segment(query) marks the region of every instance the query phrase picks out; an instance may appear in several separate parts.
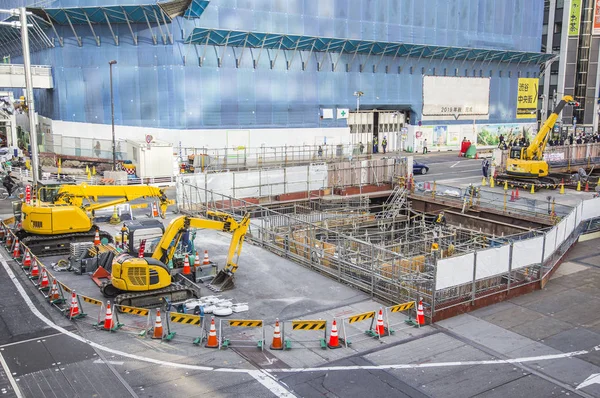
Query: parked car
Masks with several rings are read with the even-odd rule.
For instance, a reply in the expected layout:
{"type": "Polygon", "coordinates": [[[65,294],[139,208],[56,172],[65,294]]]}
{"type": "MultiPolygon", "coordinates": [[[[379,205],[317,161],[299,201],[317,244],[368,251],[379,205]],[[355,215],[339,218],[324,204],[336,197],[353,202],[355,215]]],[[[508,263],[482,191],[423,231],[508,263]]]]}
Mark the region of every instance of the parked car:
{"type": "Polygon", "coordinates": [[[425,164],[414,161],[413,164],[413,174],[420,174],[424,175],[428,173],[429,169],[430,168],[426,165],[425,164]]]}

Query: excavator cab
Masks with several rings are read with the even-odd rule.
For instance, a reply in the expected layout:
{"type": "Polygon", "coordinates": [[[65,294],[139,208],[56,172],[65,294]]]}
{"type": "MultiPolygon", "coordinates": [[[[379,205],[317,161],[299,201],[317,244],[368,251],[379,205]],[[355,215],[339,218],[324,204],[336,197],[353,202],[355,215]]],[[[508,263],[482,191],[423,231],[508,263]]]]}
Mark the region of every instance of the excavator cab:
{"type": "Polygon", "coordinates": [[[75,185],[75,180],[68,178],[60,178],[62,179],[42,180],[38,180],[38,192],[37,197],[41,202],[48,203],[53,203],[57,197],[58,192],[63,185],[75,185]]]}
{"type": "Polygon", "coordinates": [[[523,151],[525,148],[526,147],[516,146],[515,147],[511,147],[509,157],[512,159],[523,159],[523,151]]]}

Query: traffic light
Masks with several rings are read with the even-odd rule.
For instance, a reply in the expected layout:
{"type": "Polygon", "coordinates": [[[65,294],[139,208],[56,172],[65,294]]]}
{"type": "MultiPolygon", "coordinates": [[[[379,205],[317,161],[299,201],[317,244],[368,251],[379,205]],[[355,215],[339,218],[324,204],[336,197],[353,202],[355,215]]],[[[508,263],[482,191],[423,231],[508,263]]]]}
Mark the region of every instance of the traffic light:
{"type": "Polygon", "coordinates": [[[580,106],[579,102],[575,101],[569,101],[569,103],[568,104],[572,106],[578,107],[580,106]]]}

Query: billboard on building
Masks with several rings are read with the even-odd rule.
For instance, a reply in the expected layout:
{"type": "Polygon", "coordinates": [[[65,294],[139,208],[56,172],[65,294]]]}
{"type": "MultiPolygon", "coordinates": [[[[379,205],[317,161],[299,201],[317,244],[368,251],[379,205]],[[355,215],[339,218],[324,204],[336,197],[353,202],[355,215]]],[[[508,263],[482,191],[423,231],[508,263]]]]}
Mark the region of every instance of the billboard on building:
{"type": "Polygon", "coordinates": [[[581,0],[571,0],[571,4],[570,9],[568,25],[568,36],[579,36],[580,29],[581,7],[581,0]]]}
{"type": "Polygon", "coordinates": [[[518,91],[516,115],[516,119],[526,119],[537,118],[538,98],[538,90],[539,78],[518,78],[518,91]]]}
{"type": "Polygon", "coordinates": [[[596,0],[595,3],[593,17],[592,35],[600,35],[600,0],[596,0]]]}
{"type": "Polygon", "coordinates": [[[423,105],[422,116],[423,120],[489,120],[490,78],[431,76],[423,76],[423,105]]]}

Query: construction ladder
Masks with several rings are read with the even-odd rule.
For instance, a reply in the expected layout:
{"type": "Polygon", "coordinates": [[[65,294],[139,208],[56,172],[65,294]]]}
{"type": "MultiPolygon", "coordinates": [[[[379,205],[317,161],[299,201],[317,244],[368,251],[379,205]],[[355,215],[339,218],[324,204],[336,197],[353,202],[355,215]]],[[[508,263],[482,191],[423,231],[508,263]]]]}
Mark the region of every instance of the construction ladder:
{"type": "Polygon", "coordinates": [[[384,204],[383,208],[383,212],[381,216],[382,219],[392,219],[398,216],[400,212],[403,208],[407,201],[407,191],[405,187],[397,185],[388,199],[384,204]]]}

